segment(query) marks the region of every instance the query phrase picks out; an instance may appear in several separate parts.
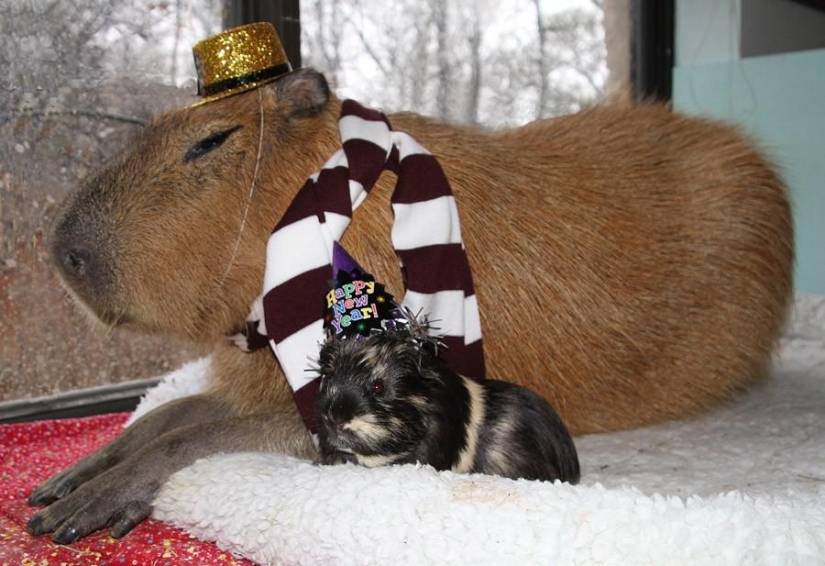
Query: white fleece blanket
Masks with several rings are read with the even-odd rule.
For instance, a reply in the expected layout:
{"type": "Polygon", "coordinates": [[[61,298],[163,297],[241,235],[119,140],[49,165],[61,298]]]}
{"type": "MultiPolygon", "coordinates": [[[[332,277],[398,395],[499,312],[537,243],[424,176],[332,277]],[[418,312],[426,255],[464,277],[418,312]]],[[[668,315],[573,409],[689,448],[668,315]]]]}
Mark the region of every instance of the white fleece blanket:
{"type": "MultiPolygon", "coordinates": [[[[582,484],[576,486],[454,474],[412,465],[371,469],[350,466],[320,467],[276,454],[227,454],[204,459],[174,475],[158,495],[153,516],[173,523],[236,554],[263,564],[419,565],[426,564],[473,565],[697,565],[825,565],[825,338],[792,333],[783,343],[771,380],[696,420],[670,423],[633,431],[576,438],[583,470],[582,484]]],[[[136,415],[166,400],[203,389],[209,361],[203,360],[170,374],[143,402],[136,415]]]]}

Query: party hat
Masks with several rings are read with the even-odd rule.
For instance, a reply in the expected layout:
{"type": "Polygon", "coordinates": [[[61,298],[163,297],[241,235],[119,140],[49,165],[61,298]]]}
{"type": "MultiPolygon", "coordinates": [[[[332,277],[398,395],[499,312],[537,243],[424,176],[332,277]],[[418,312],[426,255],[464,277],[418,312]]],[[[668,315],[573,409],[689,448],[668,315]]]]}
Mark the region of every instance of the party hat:
{"type": "Polygon", "coordinates": [[[394,300],[393,296],[355,261],[338,242],[334,242],[332,262],[333,279],[330,283],[328,292],[325,298],[324,326],[329,337],[339,338],[364,338],[375,332],[384,331],[397,320],[403,317],[401,308],[394,300]]]}

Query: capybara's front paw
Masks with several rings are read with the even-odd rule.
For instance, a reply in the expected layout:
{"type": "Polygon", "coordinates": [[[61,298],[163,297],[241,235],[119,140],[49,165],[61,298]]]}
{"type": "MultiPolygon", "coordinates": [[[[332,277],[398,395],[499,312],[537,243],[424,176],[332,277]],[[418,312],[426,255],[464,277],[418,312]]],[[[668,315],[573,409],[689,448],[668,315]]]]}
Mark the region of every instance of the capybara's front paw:
{"type": "Polygon", "coordinates": [[[33,490],[27,501],[29,505],[34,506],[48,505],[55,501],[64,497],[76,489],[78,483],[73,472],[73,468],[68,468],[46,480],[33,490]]]}
{"type": "Polygon", "coordinates": [[[106,446],[87,456],[70,467],[56,474],[43,482],[33,490],[28,499],[28,504],[33,506],[48,505],[67,496],[89,480],[101,474],[106,470],[117,463],[118,459],[114,455],[113,447],[116,443],[106,446]]]}
{"type": "MultiPolygon", "coordinates": [[[[150,514],[152,509],[151,503],[160,485],[121,466],[117,466],[85,483],[74,491],[55,501],[45,509],[34,515],[27,523],[27,531],[34,536],[52,533],[52,541],[61,544],[69,544],[101,528],[111,525],[111,535],[116,538],[122,537],[150,514]]],[[[47,485],[50,480],[37,489],[30,499],[45,500],[50,496],[43,495],[52,489],[47,485]]]]}

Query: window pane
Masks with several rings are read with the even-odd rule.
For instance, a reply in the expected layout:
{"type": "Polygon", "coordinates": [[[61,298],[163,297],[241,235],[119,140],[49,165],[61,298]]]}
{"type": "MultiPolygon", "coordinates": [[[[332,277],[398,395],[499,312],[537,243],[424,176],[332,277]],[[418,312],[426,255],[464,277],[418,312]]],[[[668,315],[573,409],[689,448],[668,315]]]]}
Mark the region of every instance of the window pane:
{"type": "Polygon", "coordinates": [[[150,377],[198,354],[185,346],[164,339],[141,337],[92,325],[60,286],[49,256],[48,235],[60,202],[71,189],[127,143],[152,113],[189,101],[195,89],[191,43],[220,29],[220,0],[180,0],[172,2],[26,0],[0,2],[0,400],[42,396],[89,386],[150,377]]]}
{"type": "Polygon", "coordinates": [[[476,0],[453,2],[442,0],[400,0],[390,10],[382,0],[301,0],[302,50],[305,64],[325,72],[338,93],[387,110],[412,110],[458,122],[498,126],[522,124],[534,119],[573,112],[604,97],[607,75],[602,2],[590,0],[515,0],[511,2],[476,0]]]}

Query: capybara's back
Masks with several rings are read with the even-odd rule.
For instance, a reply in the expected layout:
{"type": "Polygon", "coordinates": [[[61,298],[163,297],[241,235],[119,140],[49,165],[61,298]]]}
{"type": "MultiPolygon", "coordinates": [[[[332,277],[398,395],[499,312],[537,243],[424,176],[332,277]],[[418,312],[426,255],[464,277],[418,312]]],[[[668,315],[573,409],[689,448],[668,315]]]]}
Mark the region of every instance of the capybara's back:
{"type": "Polygon", "coordinates": [[[691,414],[765,376],[772,350],[782,328],[792,288],[793,238],[790,209],[784,185],[756,149],[731,127],[678,115],[661,106],[645,105],[632,109],[605,107],[477,139],[457,133],[451,144],[443,139],[443,126],[420,125],[417,118],[393,119],[397,128],[410,130],[439,157],[456,188],[480,305],[489,373],[522,383],[546,396],[559,410],[574,433],[630,427],[691,414]]]}
{"type": "MultiPolygon", "coordinates": [[[[731,127],[677,115],[660,106],[644,105],[634,108],[604,107],[499,133],[458,127],[407,113],[389,115],[394,129],[408,132],[440,159],[456,196],[479,303],[489,376],[519,382],[545,396],[557,409],[573,434],[630,427],[694,413],[763,376],[783,323],[792,286],[793,240],[789,205],[783,184],[755,148],[731,127]]],[[[302,70],[261,89],[197,107],[181,109],[155,120],[125,154],[97,175],[68,202],[57,228],[54,249],[68,285],[101,319],[146,331],[172,333],[208,342],[241,328],[262,283],[266,238],[301,185],[337,148],[340,104],[317,73],[302,70]]],[[[355,216],[342,244],[398,297],[402,282],[390,243],[392,174],[384,174],[355,216]]],[[[259,410],[267,403],[292,404],[270,351],[247,354],[223,346],[216,357],[213,389],[243,411],[259,410]]]]}

